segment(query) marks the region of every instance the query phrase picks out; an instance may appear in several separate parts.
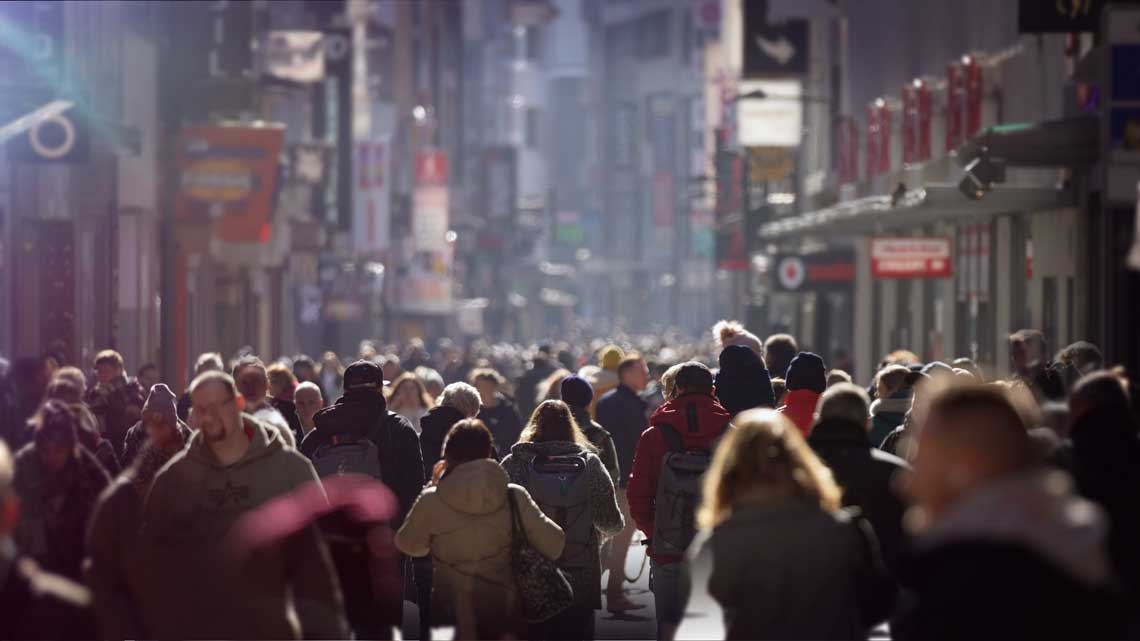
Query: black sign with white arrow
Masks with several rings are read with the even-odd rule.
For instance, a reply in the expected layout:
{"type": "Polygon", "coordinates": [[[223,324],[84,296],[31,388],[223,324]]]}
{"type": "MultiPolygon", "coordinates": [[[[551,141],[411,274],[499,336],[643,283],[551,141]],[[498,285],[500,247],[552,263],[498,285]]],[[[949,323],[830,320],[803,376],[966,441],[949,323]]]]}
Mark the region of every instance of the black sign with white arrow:
{"type": "Polygon", "coordinates": [[[761,2],[743,2],[744,25],[743,34],[743,67],[742,74],[744,78],[760,78],[804,74],[808,71],[808,22],[802,19],[795,19],[780,23],[768,23],[765,4],[761,2]]]}

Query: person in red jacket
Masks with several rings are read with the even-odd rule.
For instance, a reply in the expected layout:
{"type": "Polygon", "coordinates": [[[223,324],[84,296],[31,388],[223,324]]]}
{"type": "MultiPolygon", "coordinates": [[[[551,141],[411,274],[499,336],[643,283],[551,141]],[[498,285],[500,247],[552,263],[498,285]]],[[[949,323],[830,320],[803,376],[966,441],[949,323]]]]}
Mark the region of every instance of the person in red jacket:
{"type": "Polygon", "coordinates": [[[785,379],[787,392],[784,398],[784,405],[777,410],[787,416],[799,429],[805,438],[809,435],[814,422],[814,414],[819,399],[827,386],[826,369],[823,359],[816,354],[809,352],[801,352],[790,362],[785,379]]]}
{"type": "MultiPolygon", "coordinates": [[[[676,376],[676,394],[653,414],[649,428],[643,432],[637,444],[627,491],[631,514],[638,528],[652,538],[655,528],[655,505],[663,459],[670,449],[663,425],[679,435],[685,449],[714,450],[717,440],[728,428],[731,414],[716,400],[712,372],[704,365],[695,361],[683,364],[676,376]]],[[[659,639],[671,639],[683,616],[688,589],[688,574],[682,555],[657,553],[651,542],[647,552],[650,558],[650,587],[654,594],[659,639]]]]}

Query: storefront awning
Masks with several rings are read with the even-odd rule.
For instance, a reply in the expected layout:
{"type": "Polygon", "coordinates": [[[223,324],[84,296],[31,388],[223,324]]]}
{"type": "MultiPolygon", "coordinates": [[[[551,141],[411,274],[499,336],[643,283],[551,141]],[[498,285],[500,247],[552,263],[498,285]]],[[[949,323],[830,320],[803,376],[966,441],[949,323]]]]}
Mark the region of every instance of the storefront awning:
{"type": "Polygon", "coordinates": [[[967,199],[953,184],[932,184],[908,191],[897,200],[890,195],[874,196],[839,203],[834,206],[763,224],[758,232],[761,239],[775,240],[804,235],[823,236],[848,235],[855,233],[875,233],[886,230],[910,228],[957,217],[994,216],[1000,214],[1073,206],[1076,202],[1075,195],[1071,190],[1061,190],[1044,187],[1024,187],[997,185],[980,200],[967,199]]]}

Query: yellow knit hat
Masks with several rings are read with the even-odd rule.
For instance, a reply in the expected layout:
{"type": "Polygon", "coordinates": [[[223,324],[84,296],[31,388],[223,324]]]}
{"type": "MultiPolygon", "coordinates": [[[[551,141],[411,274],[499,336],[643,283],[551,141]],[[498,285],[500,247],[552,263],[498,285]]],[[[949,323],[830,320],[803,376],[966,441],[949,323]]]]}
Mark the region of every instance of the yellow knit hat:
{"type": "Polygon", "coordinates": [[[618,367],[625,355],[624,351],[619,347],[615,345],[608,345],[599,352],[599,361],[602,368],[606,370],[616,371],[618,367]]]}

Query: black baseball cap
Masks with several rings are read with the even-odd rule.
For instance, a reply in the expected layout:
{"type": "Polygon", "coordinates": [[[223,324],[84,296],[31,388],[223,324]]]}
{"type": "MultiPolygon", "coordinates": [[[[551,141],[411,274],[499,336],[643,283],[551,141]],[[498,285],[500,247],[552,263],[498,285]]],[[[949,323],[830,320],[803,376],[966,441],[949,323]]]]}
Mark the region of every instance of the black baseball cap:
{"type": "Polygon", "coordinates": [[[361,387],[375,387],[388,384],[384,379],[383,372],[380,366],[373,362],[368,360],[358,360],[347,367],[344,374],[343,383],[344,390],[361,387]]]}

